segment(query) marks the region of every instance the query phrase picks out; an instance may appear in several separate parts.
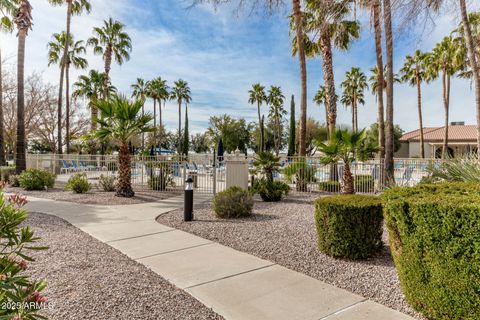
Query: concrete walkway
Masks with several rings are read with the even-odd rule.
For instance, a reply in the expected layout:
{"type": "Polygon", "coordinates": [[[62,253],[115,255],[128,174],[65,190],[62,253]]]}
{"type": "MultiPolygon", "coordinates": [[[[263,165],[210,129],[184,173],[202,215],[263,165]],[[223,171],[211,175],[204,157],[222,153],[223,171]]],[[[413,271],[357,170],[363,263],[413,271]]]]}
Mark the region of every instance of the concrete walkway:
{"type": "MultiPolygon", "coordinates": [[[[352,320],[405,320],[413,318],[359,296],[270,262],[216,243],[157,223],[155,219],[158,215],[183,207],[183,197],[176,197],[153,203],[117,206],[103,206],[85,205],[41,199],[29,198],[30,202],[26,208],[31,211],[51,214],[64,219],[85,232],[117,249],[131,258],[146,266],[178,287],[184,289],[197,299],[228,320],[295,320],[352,320]]],[[[196,195],[196,202],[209,200],[206,196],[196,195]]]]}

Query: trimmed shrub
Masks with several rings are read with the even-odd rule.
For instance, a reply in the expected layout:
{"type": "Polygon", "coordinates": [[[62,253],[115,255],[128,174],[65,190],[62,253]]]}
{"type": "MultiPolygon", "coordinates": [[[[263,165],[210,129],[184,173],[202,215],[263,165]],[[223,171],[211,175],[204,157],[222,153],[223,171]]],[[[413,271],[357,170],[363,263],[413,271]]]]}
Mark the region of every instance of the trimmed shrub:
{"type": "Polygon", "coordinates": [[[370,175],[357,175],[354,177],[355,185],[355,190],[356,192],[367,193],[373,193],[375,190],[375,183],[374,178],[370,175]]]}
{"type": "Polygon", "coordinates": [[[215,213],[218,218],[238,218],[250,216],[252,212],[253,206],[253,199],[247,190],[241,188],[236,186],[232,186],[224,191],[217,193],[213,201],[212,207],[215,213]]]}
{"type": "Polygon", "coordinates": [[[263,177],[262,179],[258,179],[254,181],[251,191],[252,194],[259,194],[263,201],[268,202],[276,202],[282,200],[283,196],[288,195],[290,188],[286,183],[279,181],[269,181],[263,177]]]}
{"type": "Polygon", "coordinates": [[[20,174],[19,179],[19,186],[26,190],[45,190],[45,188],[53,188],[55,181],[55,175],[45,170],[39,169],[27,169],[20,174]]]}
{"type": "Polygon", "coordinates": [[[91,186],[88,181],[88,179],[86,173],[77,173],[70,177],[65,188],[65,190],[73,191],[75,193],[85,193],[89,191],[91,187],[91,186]]]}
{"type": "Polygon", "coordinates": [[[10,175],[8,182],[11,187],[20,187],[19,176],[20,175],[12,174],[14,175],[10,175]]]}
{"type": "Polygon", "coordinates": [[[15,167],[3,166],[5,167],[0,167],[0,177],[1,181],[6,181],[8,182],[10,176],[15,174],[16,170],[16,168],[15,167]]]}
{"type": "Polygon", "coordinates": [[[352,259],[359,259],[368,257],[379,250],[382,246],[383,219],[381,199],[373,196],[351,195],[334,196],[321,198],[316,201],[315,216],[318,238],[318,246],[321,251],[331,256],[338,257],[344,257],[352,259]]]}
{"type": "Polygon", "coordinates": [[[99,178],[99,184],[103,191],[108,192],[113,192],[115,191],[115,187],[116,179],[114,176],[106,176],[102,174],[99,178]]]}
{"type": "Polygon", "coordinates": [[[469,320],[480,319],[480,185],[476,183],[439,183],[430,185],[421,185],[409,188],[396,188],[388,190],[383,195],[386,221],[390,237],[390,246],[401,284],[408,302],[417,310],[421,312],[428,318],[440,320],[469,320]]]}
{"type": "Polygon", "coordinates": [[[330,192],[339,192],[341,188],[341,186],[339,182],[337,181],[325,181],[319,183],[319,191],[330,192]]]}

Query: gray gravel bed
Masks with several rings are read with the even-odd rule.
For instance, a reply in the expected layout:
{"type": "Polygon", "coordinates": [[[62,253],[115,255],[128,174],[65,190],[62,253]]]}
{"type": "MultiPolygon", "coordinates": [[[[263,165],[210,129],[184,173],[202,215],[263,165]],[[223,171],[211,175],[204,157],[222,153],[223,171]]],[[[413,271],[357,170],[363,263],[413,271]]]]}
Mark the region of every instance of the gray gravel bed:
{"type": "Polygon", "coordinates": [[[51,320],[77,320],[81,319],[110,320],[157,320],[224,319],[182,290],[177,288],[144,266],[130,259],[118,251],[97,240],[61,219],[53,216],[33,212],[28,219],[28,225],[32,226],[38,236],[42,237],[41,244],[50,246],[50,250],[34,253],[37,261],[30,264],[28,270],[34,277],[46,279],[48,284],[45,293],[52,307],[41,312],[51,320]]]}
{"type": "Polygon", "coordinates": [[[57,187],[50,189],[47,191],[27,191],[20,188],[10,187],[5,188],[5,191],[9,193],[19,193],[27,196],[50,199],[54,200],[71,202],[83,204],[104,205],[122,205],[135,204],[149,202],[153,202],[164,199],[181,195],[181,193],[169,192],[141,191],[135,191],[135,197],[131,198],[116,197],[114,192],[105,192],[97,189],[93,189],[84,194],[77,194],[70,191],[66,191],[62,188],[57,187]]]}
{"type": "Polygon", "coordinates": [[[183,210],[177,210],[160,216],[157,221],[162,224],[183,230],[205,238],[257,256],[347,290],[420,319],[425,319],[413,310],[406,302],[400,286],[396,271],[388,246],[388,234],[385,229],[383,237],[385,245],[381,252],[375,256],[362,261],[355,261],[344,259],[335,259],[320,252],[317,246],[316,229],[314,219],[314,206],[313,202],[319,195],[309,195],[293,194],[283,201],[276,203],[270,203],[262,202],[259,198],[255,201],[253,217],[234,220],[222,220],[215,217],[209,202],[197,207],[194,213],[195,221],[188,223],[183,222],[183,210]]]}

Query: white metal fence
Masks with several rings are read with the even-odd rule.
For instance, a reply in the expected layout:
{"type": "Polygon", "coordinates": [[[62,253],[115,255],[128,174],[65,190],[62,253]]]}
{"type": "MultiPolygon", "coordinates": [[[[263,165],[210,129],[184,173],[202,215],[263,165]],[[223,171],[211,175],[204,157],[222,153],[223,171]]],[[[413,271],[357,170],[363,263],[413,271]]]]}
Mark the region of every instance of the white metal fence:
{"type": "MultiPolygon", "coordinates": [[[[185,180],[189,177],[193,177],[195,192],[214,194],[233,184],[239,184],[245,188],[258,176],[253,165],[253,157],[234,156],[218,158],[210,154],[196,154],[186,157],[180,157],[175,155],[163,156],[132,156],[131,176],[133,189],[141,191],[148,190],[163,192],[183,192],[185,180]]],[[[326,192],[339,193],[341,188],[344,164],[340,162],[335,165],[324,165],[319,157],[290,157],[281,159],[279,170],[274,173],[274,179],[288,183],[291,189],[300,192],[326,192]]],[[[33,168],[44,169],[57,175],[57,182],[65,184],[73,174],[80,172],[85,173],[92,184],[98,183],[101,176],[116,177],[118,173],[118,155],[81,155],[27,154],[27,168],[33,168]]],[[[359,193],[377,193],[383,190],[384,182],[382,161],[376,159],[363,162],[354,162],[350,168],[354,178],[355,190],[359,193]]],[[[422,178],[428,174],[427,167],[440,165],[440,160],[412,159],[396,159],[394,164],[395,170],[395,181],[397,185],[410,186],[417,184],[422,178]]]]}

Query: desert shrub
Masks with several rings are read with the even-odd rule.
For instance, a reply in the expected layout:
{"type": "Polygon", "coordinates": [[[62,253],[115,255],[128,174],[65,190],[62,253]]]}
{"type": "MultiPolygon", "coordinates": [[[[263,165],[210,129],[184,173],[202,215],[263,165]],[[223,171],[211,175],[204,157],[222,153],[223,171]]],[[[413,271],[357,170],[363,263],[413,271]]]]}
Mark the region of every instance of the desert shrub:
{"type": "Polygon", "coordinates": [[[11,175],[10,176],[8,182],[10,186],[15,187],[19,187],[20,185],[19,179],[19,175],[13,174],[11,175]]]}
{"type": "Polygon", "coordinates": [[[150,189],[157,191],[166,191],[167,187],[175,185],[174,181],[171,175],[173,171],[172,170],[171,163],[165,162],[151,162],[147,164],[147,170],[150,169],[151,171],[149,175],[150,176],[147,182],[150,189]]]}
{"type": "Polygon", "coordinates": [[[114,176],[106,176],[102,174],[101,176],[100,174],[99,183],[100,187],[106,192],[113,192],[115,191],[115,187],[116,179],[114,176]]]}
{"type": "Polygon", "coordinates": [[[390,246],[401,284],[408,302],[417,310],[421,312],[428,318],[440,320],[469,320],[480,319],[480,185],[476,183],[440,183],[429,185],[421,185],[409,188],[394,188],[386,191],[383,196],[384,200],[385,217],[390,237],[390,246]]]}
{"type": "Polygon", "coordinates": [[[213,209],[217,217],[222,218],[237,218],[250,216],[252,212],[253,206],[253,199],[247,190],[234,186],[229,188],[222,192],[217,193],[213,201],[213,209]]]}
{"type": "Polygon", "coordinates": [[[71,191],[75,193],[84,193],[88,192],[91,188],[91,186],[88,180],[86,173],[76,173],[68,179],[65,189],[71,191]]]}
{"type": "Polygon", "coordinates": [[[36,245],[39,239],[34,234],[31,228],[25,225],[28,215],[26,210],[22,208],[26,203],[26,198],[18,195],[13,195],[7,198],[0,191],[0,268],[1,272],[0,277],[0,319],[45,319],[38,314],[39,310],[46,306],[47,300],[41,293],[46,286],[45,282],[40,280],[32,281],[26,270],[29,264],[35,262],[31,255],[31,251],[47,249],[44,247],[40,247],[36,245]]]}
{"type": "Polygon", "coordinates": [[[339,192],[341,187],[339,182],[337,181],[325,181],[319,183],[319,191],[330,192],[339,192]]]}
{"type": "Polygon", "coordinates": [[[27,169],[20,174],[19,179],[19,186],[26,190],[45,190],[45,188],[53,188],[55,181],[55,175],[45,170],[39,169],[27,169]]]}
{"type": "Polygon", "coordinates": [[[355,191],[358,192],[369,193],[373,193],[375,189],[375,183],[374,178],[370,175],[357,175],[354,177],[355,187],[355,191]]]}
{"type": "Polygon", "coordinates": [[[268,202],[276,202],[281,200],[284,195],[288,195],[289,190],[289,186],[285,183],[280,181],[270,181],[265,178],[261,178],[263,179],[258,179],[254,181],[251,189],[251,194],[259,194],[263,201],[268,202]]]}
{"type": "Polygon", "coordinates": [[[315,216],[318,238],[318,245],[320,250],[329,255],[336,257],[344,257],[354,259],[359,259],[368,257],[380,249],[382,245],[383,218],[382,211],[381,199],[373,196],[351,195],[334,196],[321,198],[316,201],[315,212],[315,216]]]}
{"type": "Polygon", "coordinates": [[[9,181],[9,177],[14,174],[15,174],[16,170],[16,168],[15,167],[5,166],[4,167],[0,167],[0,177],[1,181],[9,181]]]}

